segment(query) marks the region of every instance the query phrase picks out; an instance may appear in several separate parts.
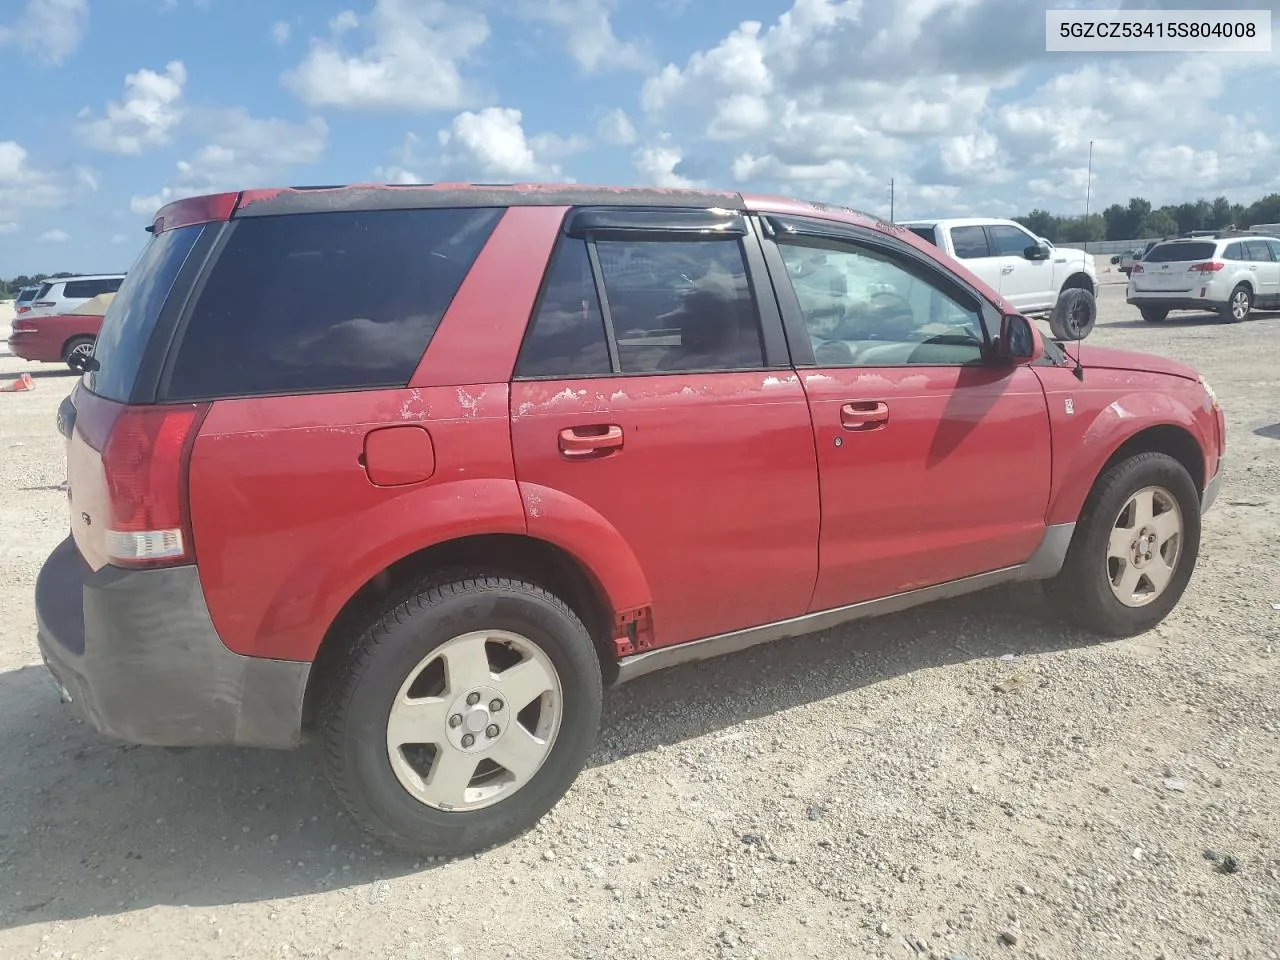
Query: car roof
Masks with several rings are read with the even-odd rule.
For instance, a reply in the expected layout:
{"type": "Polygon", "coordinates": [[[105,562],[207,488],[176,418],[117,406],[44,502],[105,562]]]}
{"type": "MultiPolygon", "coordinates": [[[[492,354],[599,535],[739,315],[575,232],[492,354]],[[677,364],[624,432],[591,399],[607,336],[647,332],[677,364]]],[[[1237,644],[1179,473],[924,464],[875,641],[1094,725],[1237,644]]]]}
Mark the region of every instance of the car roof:
{"type": "Polygon", "coordinates": [[[946,224],[950,226],[979,226],[993,224],[1014,224],[1024,229],[1029,229],[1024,226],[1006,218],[990,217],[957,217],[953,218],[938,218],[921,220],[897,221],[900,225],[908,227],[935,227],[940,224],[946,224]]]}
{"type": "Polygon", "coordinates": [[[120,273],[116,274],[101,274],[79,275],[65,277],[49,278],[41,282],[44,284],[54,284],[87,280],[120,279],[124,278],[125,274],[120,273]]]}

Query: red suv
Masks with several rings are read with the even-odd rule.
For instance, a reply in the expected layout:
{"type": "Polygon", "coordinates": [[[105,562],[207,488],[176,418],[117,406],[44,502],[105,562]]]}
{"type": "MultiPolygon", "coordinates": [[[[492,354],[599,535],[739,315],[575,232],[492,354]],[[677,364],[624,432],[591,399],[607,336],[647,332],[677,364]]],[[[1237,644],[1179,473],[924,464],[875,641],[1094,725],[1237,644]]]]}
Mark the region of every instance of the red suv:
{"type": "Polygon", "coordinates": [[[180,201],[160,211],[58,421],[67,440],[71,535],[46,561],[36,588],[40,648],[62,692],[101,732],[142,744],[293,747],[312,730],[323,741],[334,786],[359,823],[388,843],[419,853],[454,856],[505,841],[532,825],[565,793],[589,754],[601,715],[602,687],[663,668],[1006,582],[1039,579],[1067,614],[1102,635],[1131,635],[1160,623],[1182,595],[1197,559],[1202,513],[1219,491],[1225,424],[1214,395],[1194,370],[1166,359],[1081,345],[1078,362],[959,264],[908,232],[840,207],[727,193],[572,187],[445,185],[254,190],[180,201]]]}

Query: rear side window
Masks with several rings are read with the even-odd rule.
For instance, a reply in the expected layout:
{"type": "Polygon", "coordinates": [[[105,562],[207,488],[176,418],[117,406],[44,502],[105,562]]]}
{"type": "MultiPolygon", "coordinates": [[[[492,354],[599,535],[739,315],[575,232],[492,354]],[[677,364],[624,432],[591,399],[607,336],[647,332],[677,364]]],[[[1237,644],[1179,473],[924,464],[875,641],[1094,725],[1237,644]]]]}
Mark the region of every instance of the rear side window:
{"type": "Polygon", "coordinates": [[[1238,261],[1246,259],[1244,249],[1242,243],[1236,242],[1227,245],[1222,256],[1223,260],[1238,261]]]}
{"type": "Polygon", "coordinates": [[[163,392],[171,400],[335,391],[406,385],[461,284],[502,215],[502,208],[464,209],[452,208],[303,214],[237,220],[188,319],[163,392]]]}
{"type": "Polygon", "coordinates": [[[1244,259],[1254,262],[1270,262],[1272,258],[1267,243],[1261,240],[1244,241],[1244,246],[1245,254],[1244,259]]]}
{"type": "Polygon", "coordinates": [[[85,375],[85,386],[97,395],[120,402],[128,402],[142,357],[173,283],[204,227],[189,226],[157,234],[145,247],[105,314],[94,352],[99,368],[85,375]]]}
{"type": "Polygon", "coordinates": [[[34,300],[38,291],[37,288],[28,288],[20,292],[15,300],[19,305],[34,300]]]}
{"type": "Polygon", "coordinates": [[[1200,261],[1212,259],[1216,251],[1216,245],[1212,242],[1189,242],[1187,243],[1175,243],[1159,244],[1151,248],[1144,258],[1145,263],[1200,261]]]}
{"type": "Polygon", "coordinates": [[[964,226],[951,228],[951,235],[955,256],[959,259],[971,259],[991,256],[985,231],[982,226],[964,226]]]}
{"type": "Polygon", "coordinates": [[[118,279],[98,279],[96,280],[68,281],[65,285],[64,296],[69,299],[90,299],[104,293],[114,292],[118,291],[122,281],[118,279]]]}
{"type": "Polygon", "coordinates": [[[55,284],[54,283],[44,283],[39,289],[36,296],[36,300],[47,300],[55,284]]]}

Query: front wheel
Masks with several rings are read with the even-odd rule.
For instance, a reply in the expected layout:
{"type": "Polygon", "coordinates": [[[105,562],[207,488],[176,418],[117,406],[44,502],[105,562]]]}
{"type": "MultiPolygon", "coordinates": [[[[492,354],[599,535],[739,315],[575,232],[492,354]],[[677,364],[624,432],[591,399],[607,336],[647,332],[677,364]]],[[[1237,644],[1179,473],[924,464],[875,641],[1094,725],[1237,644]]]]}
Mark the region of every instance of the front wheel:
{"type": "Polygon", "coordinates": [[[1141,453],[1111,466],[1097,481],[1084,506],[1061,573],[1044,586],[1062,613],[1087,629],[1108,636],[1131,636],[1153,628],[1169,614],[1186,589],[1197,561],[1201,530],[1200,498],[1190,475],[1178,461],[1162,453],[1141,453]]]}
{"type": "Polygon", "coordinates": [[[332,686],[322,721],[330,778],[341,800],[360,825],[390,846],[420,856],[461,856],[504,843],[530,828],[559,801],[579,773],[595,741],[602,707],[601,672],[591,639],[578,616],[558,598],[532,584],[497,576],[428,583],[408,600],[394,605],[362,636],[332,686]]]}

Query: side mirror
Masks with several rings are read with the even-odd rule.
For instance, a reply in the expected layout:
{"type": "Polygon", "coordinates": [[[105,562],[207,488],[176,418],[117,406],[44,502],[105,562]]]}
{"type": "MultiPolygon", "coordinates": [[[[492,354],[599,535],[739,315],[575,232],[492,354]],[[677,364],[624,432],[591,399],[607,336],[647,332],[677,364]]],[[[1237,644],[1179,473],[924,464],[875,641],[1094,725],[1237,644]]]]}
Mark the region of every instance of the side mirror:
{"type": "Polygon", "coordinates": [[[1050,254],[1048,247],[1041,244],[1034,244],[1025,248],[1023,254],[1024,258],[1030,261],[1042,261],[1048,259],[1050,254]]]}
{"type": "Polygon", "coordinates": [[[1117,255],[1113,255],[1110,259],[1110,263],[1114,265],[1114,264],[1118,264],[1121,260],[1121,256],[1117,255]]]}
{"type": "Polygon", "coordinates": [[[998,356],[1018,365],[1032,364],[1044,356],[1044,344],[1039,332],[1029,319],[1019,314],[1008,314],[1002,318],[999,338],[996,345],[998,356]]]}

